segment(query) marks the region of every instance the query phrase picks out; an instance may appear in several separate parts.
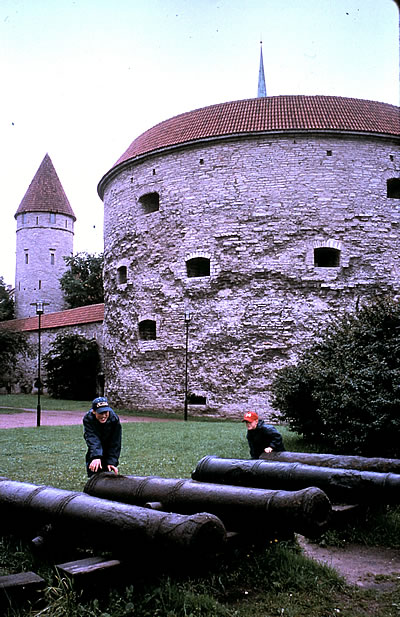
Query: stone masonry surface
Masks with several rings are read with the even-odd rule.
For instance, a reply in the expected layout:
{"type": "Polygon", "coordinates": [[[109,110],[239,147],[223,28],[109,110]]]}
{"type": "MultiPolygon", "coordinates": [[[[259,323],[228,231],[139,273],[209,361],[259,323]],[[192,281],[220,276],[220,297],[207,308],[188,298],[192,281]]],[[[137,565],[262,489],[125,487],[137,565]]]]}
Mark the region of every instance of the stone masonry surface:
{"type": "Polygon", "coordinates": [[[185,338],[184,311],[190,308],[193,317],[189,325],[189,392],[202,398],[203,405],[189,406],[192,412],[235,416],[250,408],[270,415],[269,386],[277,369],[295,361],[301,351],[333,317],[378,294],[398,294],[400,284],[399,265],[400,243],[400,200],[387,197],[387,180],[400,176],[400,158],[397,138],[339,133],[292,133],[234,138],[191,144],[126,163],[109,180],[104,189],[105,293],[104,350],[106,390],[114,403],[144,409],[181,410],[184,396],[185,338]],[[195,256],[210,259],[210,276],[187,277],[186,262],[195,256]],[[338,267],[317,267],[314,261],[314,250],[320,248],[335,250],[340,257],[338,267]],[[159,193],[159,210],[146,214],[139,199],[147,193],[159,193]],[[138,325],[143,319],[155,322],[156,339],[141,340],[138,325]],[[119,267],[126,267],[126,282],[118,280],[119,267]]]}

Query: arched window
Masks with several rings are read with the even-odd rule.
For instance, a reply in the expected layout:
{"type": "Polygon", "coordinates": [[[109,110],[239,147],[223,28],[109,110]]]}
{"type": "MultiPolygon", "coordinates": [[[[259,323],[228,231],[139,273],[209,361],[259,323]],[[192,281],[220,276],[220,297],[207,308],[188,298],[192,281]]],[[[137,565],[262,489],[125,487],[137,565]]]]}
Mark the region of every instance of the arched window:
{"type": "Polygon", "coordinates": [[[390,198],[395,198],[400,199],[400,178],[392,178],[387,180],[387,197],[390,198]]]}
{"type": "Polygon", "coordinates": [[[142,210],[144,214],[149,214],[154,212],[159,211],[159,192],[151,192],[143,195],[139,198],[139,203],[141,204],[142,210]]]}
{"type": "Polygon", "coordinates": [[[187,277],[205,277],[210,276],[210,259],[203,257],[195,257],[186,261],[187,277]]]}
{"type": "Polygon", "coordinates": [[[340,250],[334,248],[326,247],[314,248],[314,267],[338,267],[340,264],[340,250]]]}
{"type": "Polygon", "coordinates": [[[139,324],[139,338],[142,340],[156,340],[156,322],[153,320],[142,320],[139,324]]]}
{"type": "Polygon", "coordinates": [[[125,266],[120,266],[117,270],[117,280],[118,284],[123,284],[127,282],[127,267],[125,266]]]}

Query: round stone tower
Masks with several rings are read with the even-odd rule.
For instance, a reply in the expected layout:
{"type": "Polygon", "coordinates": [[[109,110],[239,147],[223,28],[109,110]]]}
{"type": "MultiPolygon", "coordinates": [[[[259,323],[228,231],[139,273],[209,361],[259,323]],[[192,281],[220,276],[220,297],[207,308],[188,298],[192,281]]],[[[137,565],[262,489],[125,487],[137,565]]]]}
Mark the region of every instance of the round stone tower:
{"type": "Polygon", "coordinates": [[[237,416],[247,409],[270,413],[269,387],[277,369],[295,361],[304,346],[312,341],[331,318],[378,294],[400,294],[400,116],[398,107],[378,102],[327,96],[278,96],[235,101],[195,110],[164,121],[139,136],[98,184],[104,203],[105,265],[104,271],[105,303],[104,339],[106,386],[110,398],[120,406],[183,411],[186,397],[190,414],[210,413],[237,416]],[[188,310],[192,320],[184,320],[188,310]]]}
{"type": "Polygon", "coordinates": [[[58,281],[67,268],[63,257],[72,255],[75,216],[49,156],[47,153],[21,202],[15,216],[17,223],[16,252],[15,310],[17,319],[35,315],[35,308],[30,304],[42,300],[48,303],[47,312],[62,311],[65,307],[62,291],[58,281]]]}

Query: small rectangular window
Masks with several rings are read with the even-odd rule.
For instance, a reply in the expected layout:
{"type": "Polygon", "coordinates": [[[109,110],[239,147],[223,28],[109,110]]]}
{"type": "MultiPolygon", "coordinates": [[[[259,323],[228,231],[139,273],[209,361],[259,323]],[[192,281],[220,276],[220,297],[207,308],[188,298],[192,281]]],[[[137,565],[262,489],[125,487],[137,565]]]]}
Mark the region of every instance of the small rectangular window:
{"type": "Polygon", "coordinates": [[[387,180],[387,197],[389,198],[393,198],[400,199],[400,178],[392,178],[387,180]]]}
{"type": "Polygon", "coordinates": [[[152,192],[143,195],[139,198],[139,202],[142,208],[142,212],[145,214],[149,214],[160,210],[160,197],[158,192],[152,192]]]}
{"type": "Polygon", "coordinates": [[[51,265],[54,265],[55,263],[55,255],[56,254],[52,253],[50,255],[50,261],[51,265]]]}
{"type": "Polygon", "coordinates": [[[28,264],[29,262],[29,254],[27,253],[25,253],[25,264],[28,264]]]}
{"type": "Polygon", "coordinates": [[[120,266],[117,270],[117,280],[118,284],[123,284],[127,283],[127,267],[125,266],[120,266]]]}
{"type": "Polygon", "coordinates": [[[50,213],[50,223],[55,223],[56,221],[56,214],[54,213],[50,213]]]}

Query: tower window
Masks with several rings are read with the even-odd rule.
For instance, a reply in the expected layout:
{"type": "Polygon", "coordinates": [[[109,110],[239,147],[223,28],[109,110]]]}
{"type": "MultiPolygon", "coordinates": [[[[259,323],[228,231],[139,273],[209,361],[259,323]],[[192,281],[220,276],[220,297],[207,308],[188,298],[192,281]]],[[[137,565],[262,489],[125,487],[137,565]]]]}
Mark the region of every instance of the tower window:
{"type": "Polygon", "coordinates": [[[36,225],[40,224],[39,223],[39,218],[40,217],[36,216],[36,225]]]}
{"type": "Polygon", "coordinates": [[[27,221],[26,218],[26,214],[24,213],[23,213],[21,218],[21,222],[23,226],[27,221]]]}
{"type": "Polygon", "coordinates": [[[139,338],[142,340],[156,340],[156,322],[153,320],[144,320],[139,323],[139,338]]]}
{"type": "Polygon", "coordinates": [[[55,255],[54,253],[50,253],[50,264],[53,265],[55,264],[55,255]]]}
{"type": "Polygon", "coordinates": [[[56,221],[56,214],[54,213],[50,213],[50,223],[55,223],[56,221]]]}
{"type": "Polygon", "coordinates": [[[25,264],[29,264],[29,255],[27,251],[25,254],[25,264]]]}
{"type": "Polygon", "coordinates": [[[144,214],[149,214],[154,212],[159,211],[159,192],[151,192],[141,196],[139,199],[139,203],[141,204],[142,210],[144,214]]]}
{"type": "Polygon", "coordinates": [[[117,270],[117,280],[118,284],[123,284],[127,282],[127,267],[125,266],[120,266],[117,270]]]}
{"type": "Polygon", "coordinates": [[[40,291],[42,286],[42,282],[40,279],[38,282],[38,288],[40,291]]]}
{"type": "Polygon", "coordinates": [[[186,262],[187,276],[190,277],[203,277],[210,276],[210,259],[203,257],[198,257],[190,259],[186,262]]]}
{"type": "Polygon", "coordinates": [[[314,249],[314,266],[319,267],[338,267],[340,264],[340,250],[332,248],[326,247],[323,247],[314,249]]]}
{"type": "Polygon", "coordinates": [[[393,198],[400,199],[400,178],[392,178],[387,180],[387,197],[389,198],[393,198]]]}

